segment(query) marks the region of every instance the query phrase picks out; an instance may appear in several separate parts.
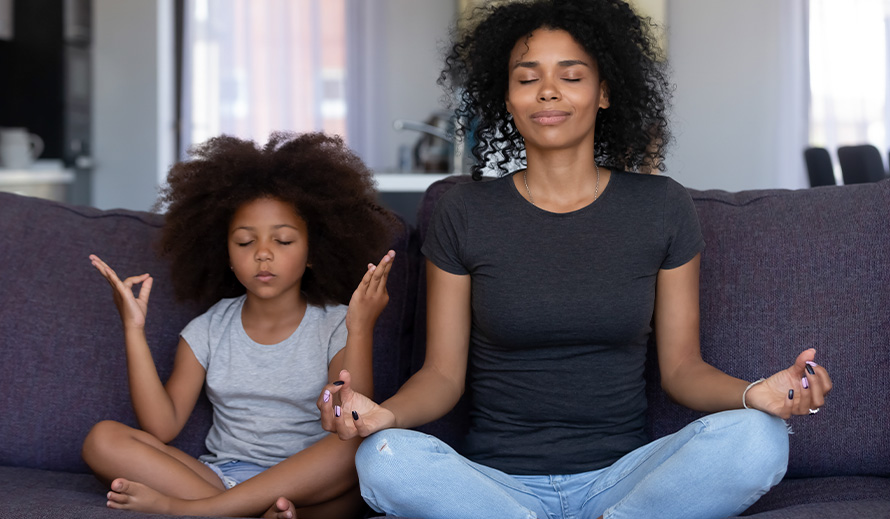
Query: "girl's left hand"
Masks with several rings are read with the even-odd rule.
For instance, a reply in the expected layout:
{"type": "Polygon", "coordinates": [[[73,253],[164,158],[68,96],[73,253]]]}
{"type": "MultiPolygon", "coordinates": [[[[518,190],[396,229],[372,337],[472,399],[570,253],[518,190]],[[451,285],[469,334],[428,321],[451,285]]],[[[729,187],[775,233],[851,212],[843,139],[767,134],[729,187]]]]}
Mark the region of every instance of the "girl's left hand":
{"type": "Polygon", "coordinates": [[[386,286],[388,277],[395,255],[394,251],[390,250],[382,259],[378,265],[369,264],[368,269],[351,298],[346,317],[346,324],[347,330],[353,332],[364,329],[372,329],[382,311],[388,302],[389,298],[386,286]]]}
{"type": "Polygon", "coordinates": [[[745,400],[749,408],[754,408],[785,419],[793,415],[815,414],[825,403],[825,397],[832,388],[832,382],[826,370],[814,362],[815,349],[808,349],[800,354],[792,366],[773,375],[763,382],[754,385],[748,390],[745,400]]]}

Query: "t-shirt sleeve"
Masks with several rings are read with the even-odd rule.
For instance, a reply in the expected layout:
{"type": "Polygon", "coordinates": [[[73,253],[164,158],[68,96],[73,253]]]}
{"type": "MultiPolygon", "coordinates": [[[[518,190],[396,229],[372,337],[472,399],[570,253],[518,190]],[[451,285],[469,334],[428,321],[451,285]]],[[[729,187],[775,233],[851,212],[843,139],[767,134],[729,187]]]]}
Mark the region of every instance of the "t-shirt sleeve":
{"type": "Polygon", "coordinates": [[[330,314],[329,323],[331,327],[331,331],[328,343],[328,365],[336,355],[346,346],[347,330],[345,324],[346,311],[348,307],[344,305],[332,307],[327,310],[330,314]]]}
{"type": "Polygon", "coordinates": [[[207,371],[210,360],[210,336],[211,310],[208,311],[192,320],[180,333],[180,337],[186,341],[195,356],[203,368],[207,371]]]}
{"type": "Polygon", "coordinates": [[[672,269],[684,265],[704,249],[705,244],[702,234],[697,212],[690,194],[684,187],[675,181],[669,179],[665,200],[665,208],[664,213],[665,223],[664,227],[667,252],[661,266],[662,269],[672,269]]]}
{"type": "Polygon", "coordinates": [[[441,197],[434,210],[428,229],[427,236],[422,247],[422,254],[438,267],[447,272],[458,275],[465,275],[469,273],[461,258],[462,246],[467,234],[467,218],[464,199],[461,195],[461,186],[455,186],[441,197]]]}

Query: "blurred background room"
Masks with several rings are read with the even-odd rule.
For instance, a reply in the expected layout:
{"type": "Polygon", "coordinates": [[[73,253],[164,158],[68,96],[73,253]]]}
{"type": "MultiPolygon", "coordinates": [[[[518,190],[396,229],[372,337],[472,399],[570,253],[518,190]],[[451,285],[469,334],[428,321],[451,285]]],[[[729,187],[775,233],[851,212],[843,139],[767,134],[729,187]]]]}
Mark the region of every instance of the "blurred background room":
{"type": "MultiPolygon", "coordinates": [[[[433,181],[451,173],[466,173],[469,163],[463,141],[453,139],[453,123],[437,80],[450,31],[461,12],[484,0],[0,0],[0,189],[102,208],[150,209],[170,164],[185,157],[189,147],[221,132],[264,142],[273,130],[324,131],[341,135],[375,172],[383,201],[410,221],[421,192],[433,181]]],[[[659,34],[675,86],[672,115],[674,142],[666,161],[666,173],[692,189],[807,188],[815,184],[806,166],[810,159],[821,159],[822,183],[845,183],[841,162],[866,161],[885,177],[888,145],[888,8],[884,0],[633,0],[635,7],[663,27],[659,34]],[[867,145],[866,159],[855,155],[867,145]]]]}

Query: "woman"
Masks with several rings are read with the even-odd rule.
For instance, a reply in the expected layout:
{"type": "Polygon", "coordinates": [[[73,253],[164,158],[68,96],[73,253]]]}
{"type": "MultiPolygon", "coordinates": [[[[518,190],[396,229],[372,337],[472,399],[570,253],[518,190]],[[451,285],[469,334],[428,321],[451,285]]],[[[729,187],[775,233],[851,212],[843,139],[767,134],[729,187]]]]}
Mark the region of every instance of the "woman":
{"type": "Polygon", "coordinates": [[[356,457],[363,497],[376,510],[408,517],[608,517],[723,517],[742,512],[785,475],[789,444],[783,418],[817,409],[832,386],[826,371],[813,363],[815,350],[803,351],[790,367],[754,384],[727,375],[702,361],[699,344],[699,254],[704,245],[694,207],[686,190],[668,177],[626,172],[659,169],[669,137],[665,114],[669,89],[647,26],[620,0],[540,0],[491,7],[452,49],[443,78],[462,91],[459,113],[478,124],[475,154],[482,164],[496,160],[500,169],[523,159],[526,167],[495,180],[457,186],[440,199],[423,250],[427,258],[428,338],[425,364],[397,394],[379,406],[344,385],[338,388],[343,414],[335,417],[331,403],[320,402],[324,427],[344,438],[367,436],[356,457]],[[654,329],[663,388],[678,403],[710,414],[670,436],[647,444],[643,371],[647,340],[654,329]],[[471,397],[470,429],[462,456],[435,438],[407,430],[444,416],[467,388],[471,397]]]}

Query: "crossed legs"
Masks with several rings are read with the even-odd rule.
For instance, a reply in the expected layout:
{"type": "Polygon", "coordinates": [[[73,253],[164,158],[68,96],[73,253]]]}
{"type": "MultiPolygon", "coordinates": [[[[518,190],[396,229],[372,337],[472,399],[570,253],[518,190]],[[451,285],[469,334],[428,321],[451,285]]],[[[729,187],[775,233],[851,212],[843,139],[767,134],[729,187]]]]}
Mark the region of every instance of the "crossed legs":
{"type": "Polygon", "coordinates": [[[94,426],[83,443],[83,458],[99,479],[109,485],[108,507],[135,510],[144,512],[189,515],[219,515],[258,516],[264,513],[272,517],[287,513],[286,499],[292,501],[299,517],[350,517],[358,515],[363,508],[354,468],[354,455],[358,442],[343,442],[334,436],[329,436],[258,475],[228,490],[210,468],[187,454],[162,442],[149,433],[112,421],[104,421],[94,426]]]}

